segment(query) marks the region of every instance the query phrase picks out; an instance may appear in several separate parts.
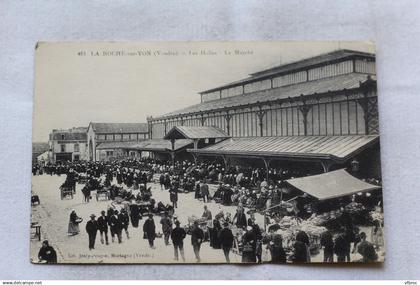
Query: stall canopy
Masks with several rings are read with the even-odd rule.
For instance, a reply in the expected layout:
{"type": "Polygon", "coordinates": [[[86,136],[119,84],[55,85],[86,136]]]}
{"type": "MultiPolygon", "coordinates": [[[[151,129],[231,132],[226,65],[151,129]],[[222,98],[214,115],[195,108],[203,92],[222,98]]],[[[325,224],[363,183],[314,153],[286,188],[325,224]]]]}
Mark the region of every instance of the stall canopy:
{"type": "Polygon", "coordinates": [[[344,162],[380,140],[378,135],[349,135],[347,136],[301,136],[271,137],[233,138],[225,140],[214,145],[200,149],[190,149],[187,151],[205,155],[225,155],[249,157],[258,157],[300,159],[308,160],[317,159],[332,160],[336,162],[344,162]]]}
{"type": "Polygon", "coordinates": [[[175,126],[166,134],[164,138],[169,140],[174,139],[174,140],[183,139],[205,139],[209,138],[220,139],[225,139],[231,137],[220,129],[215,127],[209,126],[175,126]]]}
{"type": "Polygon", "coordinates": [[[381,187],[362,181],[351,175],[344,169],[340,169],[338,170],[318,175],[304,177],[286,180],[287,183],[300,190],[320,200],[324,200],[341,197],[361,192],[372,191],[370,190],[380,189],[381,187]]]}

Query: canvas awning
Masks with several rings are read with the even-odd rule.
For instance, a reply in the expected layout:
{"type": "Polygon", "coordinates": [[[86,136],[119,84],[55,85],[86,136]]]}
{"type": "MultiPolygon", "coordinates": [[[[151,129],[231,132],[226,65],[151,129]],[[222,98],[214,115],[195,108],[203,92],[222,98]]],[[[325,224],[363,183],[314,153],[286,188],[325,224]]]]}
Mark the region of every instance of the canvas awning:
{"type": "Polygon", "coordinates": [[[248,157],[275,158],[311,160],[331,160],[335,162],[344,162],[380,140],[378,135],[350,135],[348,136],[299,136],[277,137],[260,137],[232,138],[201,149],[188,149],[189,152],[205,155],[224,155],[248,157]]]}
{"type": "Polygon", "coordinates": [[[361,192],[365,192],[382,188],[380,187],[363,181],[351,175],[345,169],[341,169],[322,174],[286,180],[287,183],[300,190],[319,200],[324,200],[341,197],[361,192]]]}

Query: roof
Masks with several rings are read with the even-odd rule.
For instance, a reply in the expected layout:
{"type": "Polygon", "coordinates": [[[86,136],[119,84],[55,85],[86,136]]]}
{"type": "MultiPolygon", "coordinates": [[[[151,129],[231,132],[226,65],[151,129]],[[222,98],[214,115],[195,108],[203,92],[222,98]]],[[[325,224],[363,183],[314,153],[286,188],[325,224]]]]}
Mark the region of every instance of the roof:
{"type": "Polygon", "coordinates": [[[148,131],[148,124],[146,123],[90,123],[90,125],[96,133],[147,133],[148,131]]]}
{"type": "Polygon", "coordinates": [[[323,174],[286,180],[287,183],[300,190],[320,200],[325,200],[349,195],[361,192],[372,191],[370,190],[380,189],[381,187],[362,181],[351,175],[345,169],[339,169],[339,170],[328,172],[323,174]]]}
{"type": "MultiPolygon", "coordinates": [[[[170,140],[160,139],[152,139],[150,140],[139,141],[133,142],[134,141],[118,142],[105,142],[98,145],[96,149],[100,150],[109,149],[124,149],[144,151],[169,151],[172,149],[170,140]]],[[[179,150],[186,147],[191,144],[192,144],[192,140],[186,139],[180,139],[175,141],[175,151],[179,150]]]]}
{"type": "Polygon", "coordinates": [[[274,137],[260,137],[232,138],[202,149],[190,149],[189,152],[194,152],[202,154],[214,154],[219,155],[224,154],[242,156],[271,157],[279,157],[293,159],[330,159],[338,162],[347,160],[373,144],[379,142],[379,136],[375,135],[352,135],[348,136],[296,136],[274,137]]]}
{"type": "Polygon", "coordinates": [[[208,126],[175,126],[165,135],[164,139],[192,139],[215,138],[229,138],[230,136],[220,129],[216,127],[208,126]]]}
{"type": "Polygon", "coordinates": [[[375,59],[375,54],[358,51],[342,49],[312,57],[301,60],[295,61],[277,66],[257,72],[250,74],[250,77],[240,80],[226,84],[220,86],[215,88],[210,89],[200,92],[200,94],[212,92],[222,89],[239,85],[254,81],[272,77],[276,75],[284,74],[315,67],[320,65],[324,65],[330,63],[338,61],[342,61],[348,58],[367,58],[373,60],[375,59]]]}
{"type": "Polygon", "coordinates": [[[82,131],[73,132],[65,131],[59,131],[57,132],[53,132],[52,135],[52,140],[73,140],[86,141],[87,139],[87,133],[82,131]]]}
{"type": "Polygon", "coordinates": [[[168,113],[158,118],[163,118],[183,114],[206,111],[243,105],[254,104],[258,102],[262,102],[275,101],[281,99],[287,99],[290,97],[296,97],[302,95],[324,94],[330,92],[359,88],[361,84],[371,79],[376,81],[376,78],[366,74],[356,73],[348,74],[332,77],[311,81],[260,91],[220,99],[201,103],[168,113]]]}
{"type": "Polygon", "coordinates": [[[125,149],[133,146],[134,145],[140,143],[137,141],[112,141],[110,142],[103,142],[99,144],[96,148],[97,150],[112,149],[125,149]]]}

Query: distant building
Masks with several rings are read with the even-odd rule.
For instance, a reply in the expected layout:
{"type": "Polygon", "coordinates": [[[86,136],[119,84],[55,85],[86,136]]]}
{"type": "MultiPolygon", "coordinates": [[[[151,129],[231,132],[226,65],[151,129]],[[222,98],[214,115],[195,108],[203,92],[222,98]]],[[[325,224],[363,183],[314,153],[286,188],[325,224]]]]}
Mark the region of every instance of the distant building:
{"type": "Polygon", "coordinates": [[[143,141],[149,138],[149,134],[148,125],[145,123],[96,123],[90,122],[87,132],[88,150],[88,159],[91,161],[108,161],[116,158],[133,157],[139,157],[139,152],[127,150],[127,147],[136,142],[143,141]]]}
{"type": "Polygon", "coordinates": [[[82,127],[65,130],[53,130],[50,134],[50,138],[49,142],[51,153],[51,162],[66,161],[72,161],[87,160],[87,129],[82,127]]]}
{"type": "Polygon", "coordinates": [[[33,164],[37,162],[39,156],[44,153],[49,151],[50,148],[48,143],[44,142],[33,142],[32,145],[32,162],[33,164]]]}

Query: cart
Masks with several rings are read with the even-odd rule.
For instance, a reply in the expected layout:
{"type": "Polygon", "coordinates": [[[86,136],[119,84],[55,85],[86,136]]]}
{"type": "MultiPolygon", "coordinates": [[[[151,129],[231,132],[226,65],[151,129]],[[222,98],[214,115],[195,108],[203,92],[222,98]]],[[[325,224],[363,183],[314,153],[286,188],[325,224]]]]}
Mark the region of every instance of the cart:
{"type": "Polygon", "coordinates": [[[101,188],[103,189],[98,189],[96,192],[96,201],[99,201],[101,199],[106,200],[110,200],[110,190],[106,188],[101,188]]]}
{"type": "Polygon", "coordinates": [[[62,186],[60,188],[61,200],[62,200],[67,197],[70,196],[71,199],[73,199],[74,192],[72,187],[62,186]]]}

